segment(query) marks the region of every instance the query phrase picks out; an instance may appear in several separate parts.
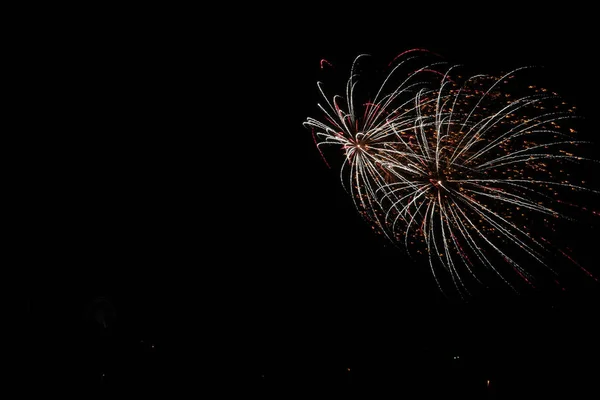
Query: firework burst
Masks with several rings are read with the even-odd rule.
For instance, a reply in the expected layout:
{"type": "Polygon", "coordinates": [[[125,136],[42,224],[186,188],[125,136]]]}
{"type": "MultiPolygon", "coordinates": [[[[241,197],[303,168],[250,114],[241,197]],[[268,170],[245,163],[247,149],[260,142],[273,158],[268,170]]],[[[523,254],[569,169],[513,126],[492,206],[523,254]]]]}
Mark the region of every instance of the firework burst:
{"type": "MultiPolygon", "coordinates": [[[[475,75],[464,78],[457,73],[460,67],[448,65],[426,50],[410,50],[395,58],[381,84],[361,102],[362,93],[359,89],[359,64],[365,55],[357,57],[352,66],[344,95],[327,96],[320,82],[318,87],[326,104],[319,106],[325,118],[319,120],[310,117],[304,123],[312,132],[319,151],[325,158],[324,147],[333,146],[343,149],[340,173],[343,184],[361,215],[393,243],[404,244],[409,254],[420,254],[427,262],[441,290],[452,286],[462,295],[468,295],[472,283],[487,284],[495,280],[515,290],[523,284],[535,286],[540,270],[556,276],[551,260],[557,249],[546,236],[534,232],[556,232],[559,221],[570,221],[577,200],[572,193],[599,193],[570,178],[569,164],[593,161],[580,156],[577,150],[584,142],[576,138],[575,110],[556,94],[531,85],[521,86],[518,76],[529,68],[519,68],[501,76],[475,75]]],[[[557,250],[576,263],[566,252],[557,250]]]]}

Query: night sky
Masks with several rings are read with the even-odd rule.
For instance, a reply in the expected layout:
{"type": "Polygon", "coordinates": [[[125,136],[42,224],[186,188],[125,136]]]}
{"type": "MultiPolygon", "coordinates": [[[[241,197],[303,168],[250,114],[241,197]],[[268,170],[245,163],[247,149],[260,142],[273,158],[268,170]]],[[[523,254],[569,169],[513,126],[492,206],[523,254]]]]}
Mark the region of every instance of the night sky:
{"type": "MultiPolygon", "coordinates": [[[[204,395],[219,390],[286,398],[298,393],[367,398],[374,394],[413,398],[447,395],[463,398],[536,398],[557,392],[581,399],[598,384],[599,284],[576,273],[566,275],[565,291],[546,288],[519,294],[498,290],[482,291],[466,302],[443,297],[428,269],[371,231],[342,189],[337,170],[326,168],[303,122],[308,116],[319,117],[316,81],[321,78],[320,61],[326,59],[336,66],[342,83],[356,54],[368,52],[384,61],[409,48],[427,48],[478,72],[494,74],[524,65],[544,65],[538,78],[577,106],[586,119],[584,138],[595,140],[598,84],[589,25],[577,22],[578,15],[561,14],[479,19],[460,12],[408,25],[375,20],[358,12],[352,17],[295,12],[293,8],[279,18],[256,17],[239,24],[229,20],[216,31],[202,29],[196,19],[160,16],[90,19],[51,29],[56,34],[35,36],[26,69],[29,98],[41,112],[30,116],[32,129],[24,141],[24,207],[21,261],[26,273],[24,312],[28,319],[26,390],[76,394],[82,399],[159,393],[204,395]]],[[[600,220],[564,233],[587,266],[595,266],[600,220]]],[[[588,207],[600,209],[597,197],[588,207]]]]}

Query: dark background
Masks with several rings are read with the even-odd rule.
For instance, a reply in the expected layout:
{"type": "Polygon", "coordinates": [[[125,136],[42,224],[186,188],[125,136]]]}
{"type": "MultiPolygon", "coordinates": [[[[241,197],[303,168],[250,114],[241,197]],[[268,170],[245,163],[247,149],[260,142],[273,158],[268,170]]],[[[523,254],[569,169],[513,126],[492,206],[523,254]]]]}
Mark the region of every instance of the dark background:
{"type": "MultiPolygon", "coordinates": [[[[344,80],[355,55],[369,52],[384,61],[409,48],[427,48],[478,72],[495,73],[526,65],[543,65],[539,78],[576,105],[586,118],[584,137],[595,140],[598,80],[594,76],[595,40],[584,10],[529,11],[507,7],[503,12],[411,8],[400,12],[297,8],[286,11],[235,8],[235,13],[172,11],[84,12],[30,36],[19,63],[24,76],[21,104],[27,105],[19,148],[22,221],[16,235],[25,284],[23,307],[27,319],[25,389],[77,394],[81,398],[178,392],[204,394],[216,386],[220,392],[264,393],[282,399],[299,392],[372,395],[380,393],[460,396],[464,398],[527,398],[560,392],[581,399],[598,383],[598,284],[574,274],[567,276],[566,291],[542,290],[515,295],[497,291],[484,292],[465,303],[444,298],[427,270],[370,232],[343,191],[336,171],[327,169],[302,123],[309,116],[318,117],[316,80],[320,79],[319,61],[324,58],[333,63],[344,80]]],[[[567,233],[587,266],[594,267],[599,225],[567,233]]]]}

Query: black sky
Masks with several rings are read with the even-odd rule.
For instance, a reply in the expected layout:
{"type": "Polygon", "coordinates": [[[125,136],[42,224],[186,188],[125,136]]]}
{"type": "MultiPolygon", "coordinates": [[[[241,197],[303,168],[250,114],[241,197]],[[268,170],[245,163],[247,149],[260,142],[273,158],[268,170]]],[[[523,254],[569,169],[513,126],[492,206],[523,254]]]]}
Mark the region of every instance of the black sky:
{"type": "MultiPolygon", "coordinates": [[[[320,78],[319,63],[323,57],[336,65],[345,79],[352,59],[360,53],[370,53],[383,60],[411,47],[427,48],[476,71],[492,74],[524,65],[544,65],[542,79],[576,105],[588,121],[586,136],[595,139],[598,82],[594,75],[594,39],[578,13],[526,14],[476,17],[460,11],[407,25],[407,16],[377,20],[357,11],[351,19],[335,13],[303,12],[293,19],[294,9],[275,18],[250,18],[243,24],[231,21],[207,30],[197,27],[210,16],[131,18],[109,24],[112,19],[84,19],[55,35],[33,37],[32,61],[25,68],[30,99],[40,112],[28,117],[35,129],[25,134],[27,188],[24,239],[23,257],[28,282],[26,314],[30,317],[31,386],[49,372],[48,384],[63,389],[81,387],[84,393],[184,388],[200,393],[217,378],[223,389],[291,394],[323,385],[338,392],[384,390],[391,394],[414,390],[438,394],[487,395],[485,380],[498,384],[497,398],[516,398],[514,394],[591,389],[598,355],[594,317],[598,312],[598,287],[575,281],[572,292],[513,295],[487,293],[465,304],[443,298],[429,272],[374,234],[355,212],[334,171],[324,166],[303,123],[308,116],[318,116],[316,80],[320,78]],[[115,311],[110,328],[100,328],[94,309],[99,304],[115,311]]],[[[585,259],[594,260],[598,227],[576,239],[585,259]]]]}

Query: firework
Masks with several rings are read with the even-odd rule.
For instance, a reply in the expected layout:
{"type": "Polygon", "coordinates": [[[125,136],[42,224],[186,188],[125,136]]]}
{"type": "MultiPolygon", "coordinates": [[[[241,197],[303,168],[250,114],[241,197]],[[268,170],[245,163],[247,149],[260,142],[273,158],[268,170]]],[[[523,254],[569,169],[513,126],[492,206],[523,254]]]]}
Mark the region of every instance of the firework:
{"type": "Polygon", "coordinates": [[[393,243],[402,244],[410,254],[424,256],[442,292],[449,282],[461,295],[469,294],[469,286],[475,282],[485,285],[496,280],[517,291],[522,283],[535,286],[540,269],[556,276],[550,258],[557,250],[547,237],[534,232],[556,233],[559,222],[573,219],[571,212],[577,203],[574,193],[599,193],[570,178],[569,170],[572,163],[594,162],[579,155],[577,150],[584,142],[576,139],[576,110],[553,92],[531,85],[520,85],[519,76],[529,68],[519,68],[500,76],[474,75],[463,78],[457,73],[459,67],[446,64],[437,56],[424,50],[412,50],[397,56],[379,84],[361,88],[360,62],[367,56],[359,55],[352,66],[344,95],[328,96],[320,82],[317,86],[326,103],[318,105],[323,114],[323,119],[307,118],[304,125],[311,129],[317,147],[325,159],[325,148],[333,146],[341,149],[340,178],[360,214],[393,243]]]}

